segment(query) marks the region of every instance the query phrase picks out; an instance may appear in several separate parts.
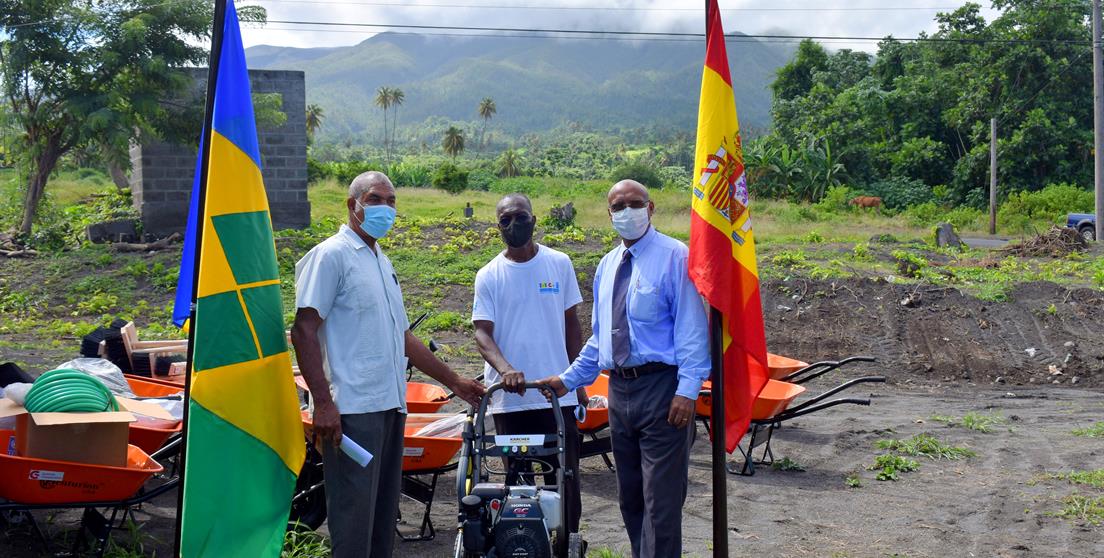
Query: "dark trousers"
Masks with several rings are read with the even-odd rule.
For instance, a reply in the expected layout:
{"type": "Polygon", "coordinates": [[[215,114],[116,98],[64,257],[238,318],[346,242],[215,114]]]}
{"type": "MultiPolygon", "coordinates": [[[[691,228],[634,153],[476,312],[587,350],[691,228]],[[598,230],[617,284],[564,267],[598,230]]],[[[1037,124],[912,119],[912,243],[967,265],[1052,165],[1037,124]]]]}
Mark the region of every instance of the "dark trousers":
{"type": "Polygon", "coordinates": [[[690,441],[693,421],[687,427],[677,428],[667,422],[670,405],[678,384],[676,369],[672,367],[670,371],[663,371],[632,379],[624,379],[612,374],[610,381],[609,414],[612,448],[616,467],[620,508],[631,544],[633,558],[671,558],[681,556],[681,534],[682,508],[687,494],[690,441]]]}
{"type": "MultiPolygon", "coordinates": [[[[579,448],[580,440],[576,419],[574,414],[575,406],[561,407],[565,431],[565,457],[569,474],[565,471],[565,480],[563,490],[563,503],[569,532],[578,532],[581,515],[581,504],[579,482],[579,448]]],[[[496,434],[538,434],[555,433],[556,429],[555,418],[550,409],[538,409],[533,410],[494,414],[496,434]]],[[[555,470],[560,467],[559,460],[554,457],[549,459],[553,468],[552,472],[544,475],[544,483],[550,485],[556,482],[555,470]]],[[[518,481],[517,474],[507,477],[507,483],[515,485],[518,481]]],[[[513,465],[507,460],[507,468],[513,465]]]]}
{"type": "Polygon", "coordinates": [[[392,556],[400,493],[404,430],[406,415],[393,408],[382,412],[341,415],[342,432],[374,456],[366,467],[361,467],[341,450],[329,444],[324,447],[325,484],[329,530],[331,537],[333,558],[383,558],[392,556]]]}

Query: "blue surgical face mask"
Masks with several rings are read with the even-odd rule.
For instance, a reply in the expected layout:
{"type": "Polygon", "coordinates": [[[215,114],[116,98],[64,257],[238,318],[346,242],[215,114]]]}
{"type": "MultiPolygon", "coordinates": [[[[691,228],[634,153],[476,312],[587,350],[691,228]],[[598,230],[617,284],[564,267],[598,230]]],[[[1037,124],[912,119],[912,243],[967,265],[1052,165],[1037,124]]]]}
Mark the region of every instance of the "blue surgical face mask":
{"type": "Polygon", "coordinates": [[[369,236],[378,240],[384,238],[392,227],[395,221],[396,214],[396,210],[390,206],[385,204],[377,205],[362,205],[358,200],[355,206],[363,211],[363,219],[360,225],[361,230],[369,236]]]}

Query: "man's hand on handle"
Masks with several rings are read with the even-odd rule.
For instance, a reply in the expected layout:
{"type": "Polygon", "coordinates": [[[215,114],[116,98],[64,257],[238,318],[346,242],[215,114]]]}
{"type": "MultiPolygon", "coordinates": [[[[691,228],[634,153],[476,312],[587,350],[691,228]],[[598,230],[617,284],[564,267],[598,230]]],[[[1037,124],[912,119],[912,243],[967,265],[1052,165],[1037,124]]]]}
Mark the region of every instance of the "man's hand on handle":
{"type": "Polygon", "coordinates": [[[478,407],[485,392],[485,386],[481,383],[469,378],[458,376],[453,386],[448,386],[458,397],[473,406],[478,407]]]}
{"type": "Polygon", "coordinates": [[[669,424],[678,428],[682,428],[686,426],[693,420],[695,412],[695,401],[679,395],[675,395],[671,403],[668,418],[669,424]]]}
{"type": "MultiPolygon", "coordinates": [[[[540,384],[547,385],[553,389],[557,397],[562,397],[568,393],[568,390],[559,376],[551,376],[537,381],[536,383],[540,384]]],[[[542,392],[546,399],[551,400],[551,396],[546,391],[542,390],[542,392]]]]}
{"type": "Polygon", "coordinates": [[[512,368],[508,368],[505,372],[502,373],[502,381],[505,391],[522,395],[524,395],[526,379],[524,373],[512,368]]]}

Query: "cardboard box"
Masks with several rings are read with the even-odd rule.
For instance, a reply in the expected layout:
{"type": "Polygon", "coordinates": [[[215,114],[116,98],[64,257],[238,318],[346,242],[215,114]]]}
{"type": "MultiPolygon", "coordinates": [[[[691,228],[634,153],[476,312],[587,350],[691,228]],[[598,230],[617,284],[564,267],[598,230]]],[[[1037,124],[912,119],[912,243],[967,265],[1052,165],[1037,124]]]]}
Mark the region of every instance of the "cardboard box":
{"type": "Polygon", "coordinates": [[[25,408],[7,399],[0,399],[0,417],[13,416],[17,419],[16,438],[16,452],[20,456],[54,460],[123,467],[127,462],[129,425],[136,420],[133,412],[159,419],[172,420],[171,416],[157,405],[123,398],[117,398],[120,408],[126,411],[93,413],[28,413],[25,408]]]}

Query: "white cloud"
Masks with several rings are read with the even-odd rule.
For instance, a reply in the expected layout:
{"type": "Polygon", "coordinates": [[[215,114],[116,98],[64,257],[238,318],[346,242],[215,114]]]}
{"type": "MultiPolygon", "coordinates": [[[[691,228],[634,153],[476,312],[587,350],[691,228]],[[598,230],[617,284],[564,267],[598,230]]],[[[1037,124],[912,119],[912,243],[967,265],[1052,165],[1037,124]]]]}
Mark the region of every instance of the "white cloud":
{"type": "MultiPolygon", "coordinates": [[[[328,27],[282,24],[275,21],[308,21],[476,27],[592,29],[631,31],[701,32],[703,25],[703,2],[666,0],[615,0],[598,3],[585,0],[528,0],[523,3],[504,0],[363,0],[242,0],[241,4],[256,3],[267,8],[270,23],[262,28],[242,29],[246,47],[261,44],[302,47],[354,45],[382,30],[377,28],[328,27]],[[551,6],[576,9],[536,9],[551,6]],[[628,10],[607,10],[594,8],[632,8],[628,10]]],[[[783,34],[807,36],[881,36],[913,37],[922,31],[933,32],[937,27],[934,18],[938,11],[950,11],[966,3],[960,0],[803,0],[783,2],[763,0],[721,0],[725,30],[752,34],[783,34]]],[[[870,42],[833,42],[825,42],[828,47],[874,50],[877,46],[870,42]]],[[[981,13],[988,19],[994,18],[996,12],[985,7],[981,13]]]]}

